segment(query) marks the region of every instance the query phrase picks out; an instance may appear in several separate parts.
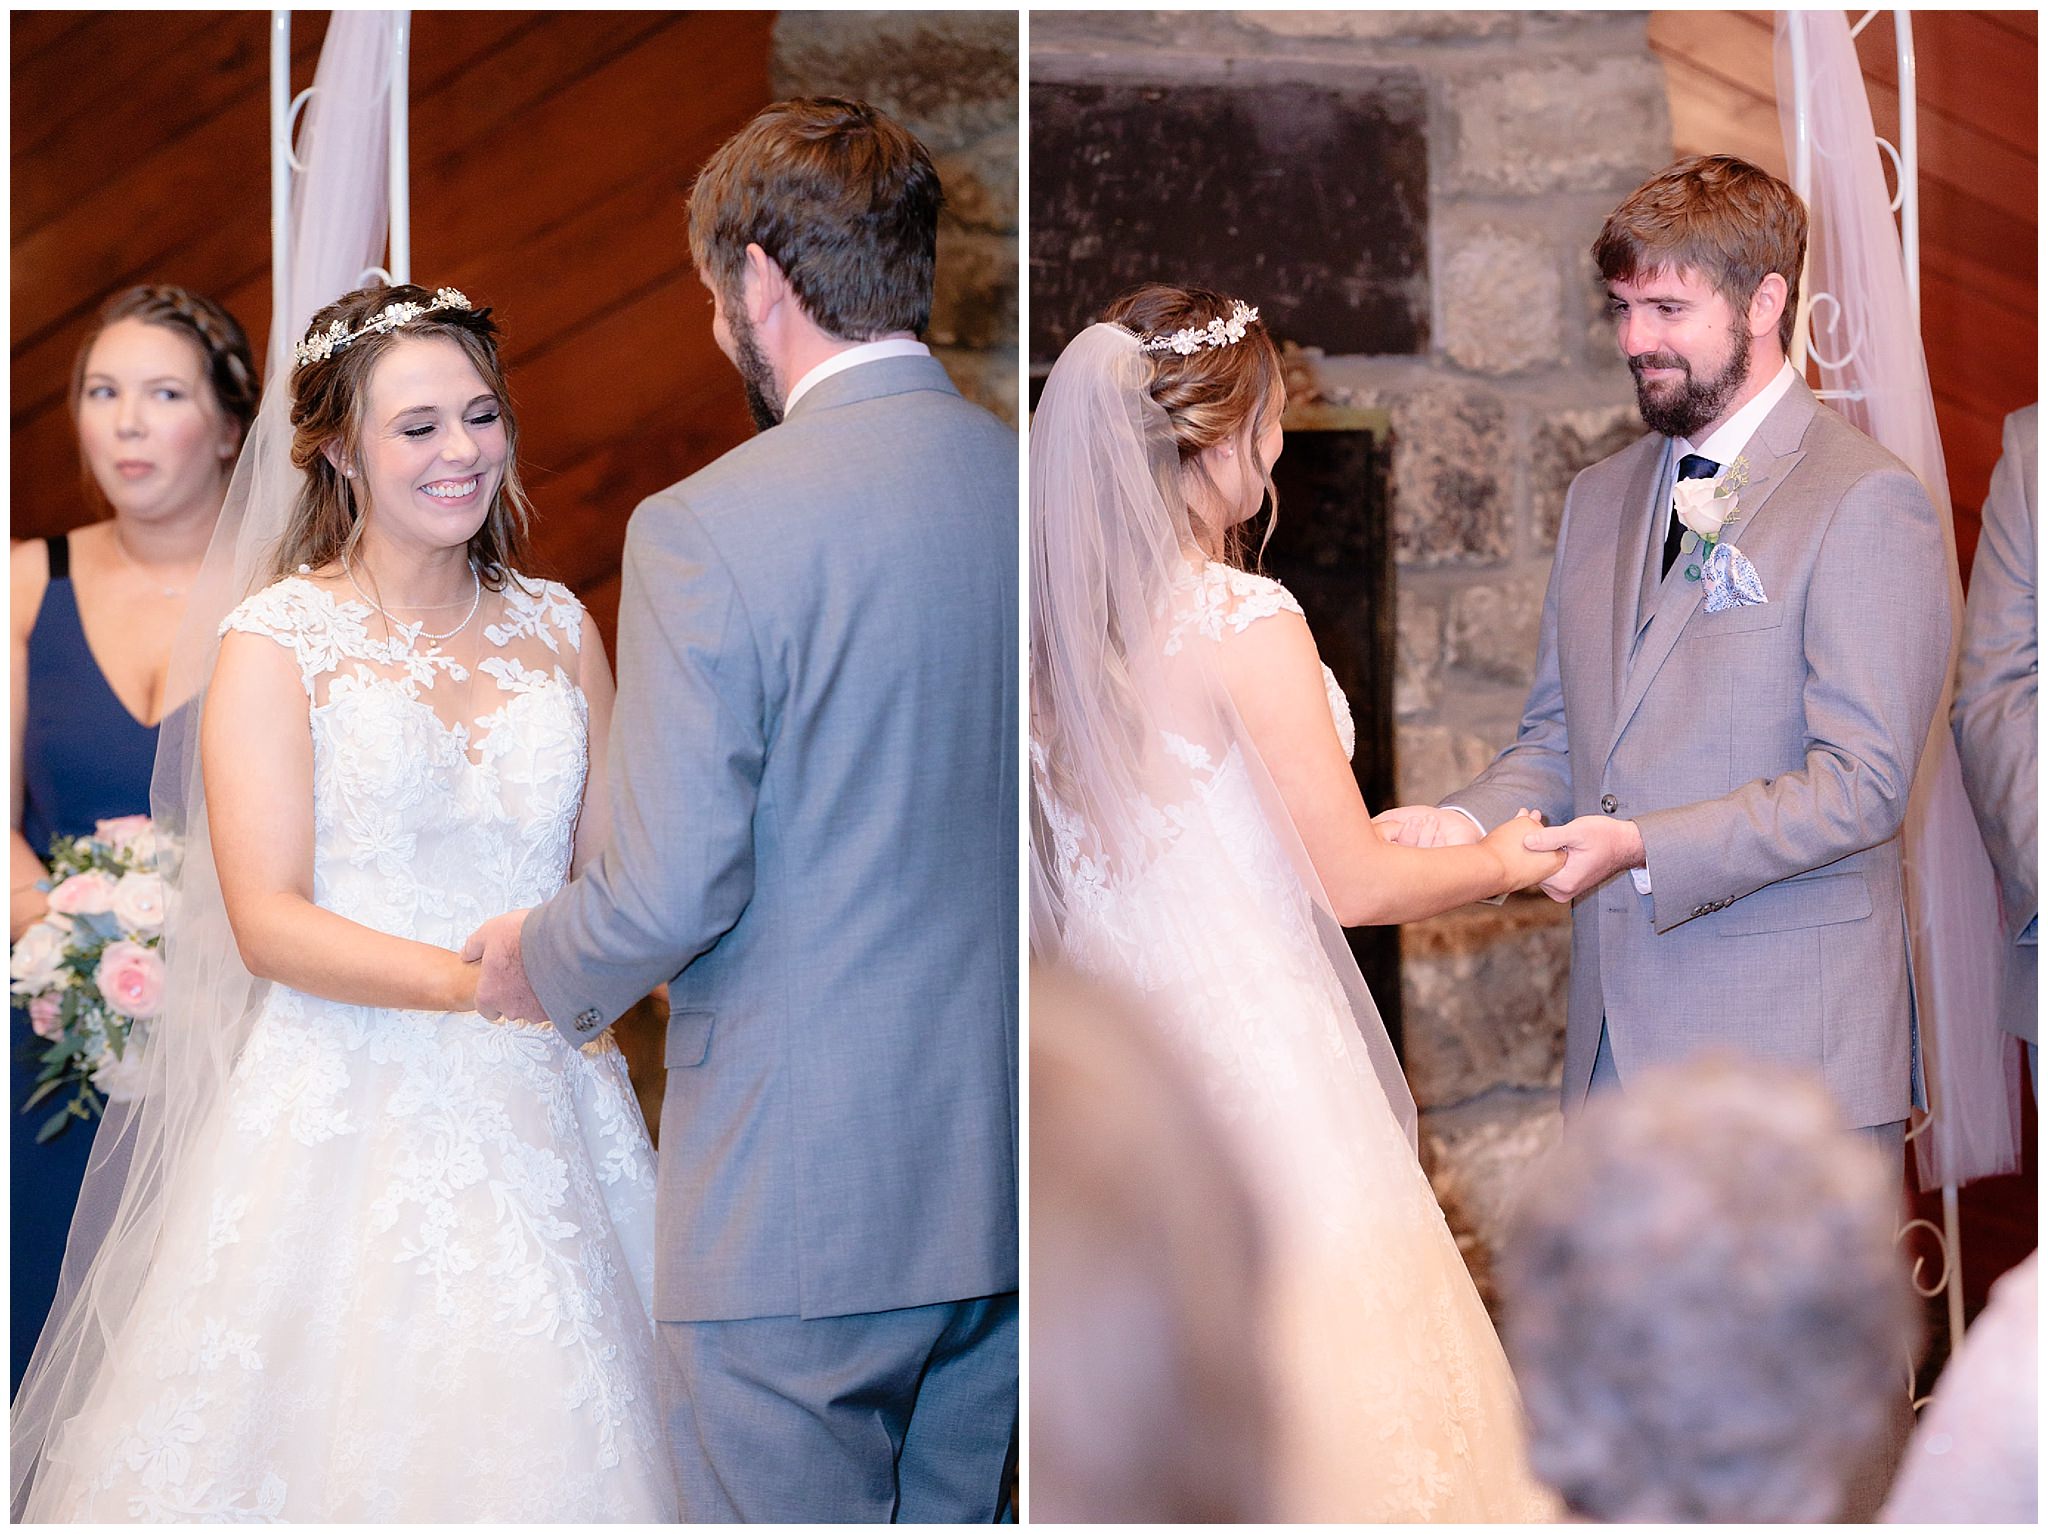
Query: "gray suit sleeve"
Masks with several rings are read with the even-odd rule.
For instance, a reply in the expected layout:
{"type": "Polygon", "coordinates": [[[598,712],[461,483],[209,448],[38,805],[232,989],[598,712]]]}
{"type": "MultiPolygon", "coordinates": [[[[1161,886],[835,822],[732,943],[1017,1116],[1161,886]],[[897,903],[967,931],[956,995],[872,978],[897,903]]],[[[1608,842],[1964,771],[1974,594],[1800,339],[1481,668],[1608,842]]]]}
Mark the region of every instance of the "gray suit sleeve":
{"type": "Polygon", "coordinates": [[[1804,625],[1806,669],[1801,694],[1807,738],[1803,766],[1773,778],[1752,780],[1725,796],[1637,816],[1653,888],[1653,927],[1662,933],[1692,918],[1701,906],[1724,903],[1892,839],[1903,825],[1911,785],[1941,698],[1953,635],[1945,544],[1938,516],[1918,481],[1904,469],[1885,467],[1848,487],[1823,536],[1810,579],[1804,625]]]}
{"type": "Polygon", "coordinates": [[[2000,881],[2008,923],[2017,932],[2038,912],[2036,854],[2038,795],[2036,731],[2038,655],[2033,467],[2035,460],[2032,411],[2006,421],[2004,450],[1991,479],[1965,614],[1964,639],[1951,718],[1966,789],[2000,881]]]}
{"type": "Polygon", "coordinates": [[[1534,677],[1515,741],[1470,785],[1442,801],[1444,807],[1462,809],[1488,831],[1506,821],[1521,807],[1540,809],[1547,825],[1560,825],[1572,818],[1573,801],[1569,744],[1558,652],[1558,609],[1574,500],[1580,482],[1576,478],[1567,494],[1542,612],[1534,677]]]}
{"type": "Polygon", "coordinates": [[[528,919],[521,947],[529,981],[560,1029],[586,1037],[608,1025],[656,986],[673,978],[733,926],[753,896],[754,816],[765,756],[763,674],[755,637],[733,576],[689,508],[672,492],[643,503],[629,526],[624,562],[619,627],[618,691],[609,750],[611,842],[585,872],[528,919]]]}

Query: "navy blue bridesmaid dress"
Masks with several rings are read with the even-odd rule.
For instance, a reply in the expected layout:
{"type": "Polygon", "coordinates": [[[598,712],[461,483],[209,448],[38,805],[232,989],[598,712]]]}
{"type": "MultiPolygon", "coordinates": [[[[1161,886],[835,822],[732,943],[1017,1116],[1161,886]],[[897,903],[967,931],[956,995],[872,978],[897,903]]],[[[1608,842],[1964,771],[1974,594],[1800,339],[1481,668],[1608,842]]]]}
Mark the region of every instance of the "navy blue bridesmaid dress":
{"type": "MultiPolygon", "coordinates": [[[[37,855],[46,859],[54,837],[89,834],[99,820],[147,812],[159,730],[137,720],[115,694],[86,643],[69,568],[68,539],[49,538],[49,582],[28,641],[27,710],[23,742],[23,834],[37,855]]],[[[12,1012],[11,1118],[11,1395],[17,1390],[56,1293],[62,1255],[98,1122],[75,1121],[50,1142],[35,1144],[35,1134],[49,1116],[48,1100],[26,1116],[18,1111],[40,1071],[25,1008],[13,1007],[12,1012]]]]}

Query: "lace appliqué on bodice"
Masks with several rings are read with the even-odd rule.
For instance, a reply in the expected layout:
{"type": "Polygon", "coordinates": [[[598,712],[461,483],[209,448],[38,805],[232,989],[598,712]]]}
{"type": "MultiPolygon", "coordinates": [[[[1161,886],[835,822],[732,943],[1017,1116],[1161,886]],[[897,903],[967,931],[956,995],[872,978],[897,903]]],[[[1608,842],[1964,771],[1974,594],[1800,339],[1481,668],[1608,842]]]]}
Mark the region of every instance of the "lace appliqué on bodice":
{"type": "Polygon", "coordinates": [[[315,899],[319,905],[379,930],[453,949],[494,913],[538,904],[561,886],[569,867],[588,765],[586,700],[559,660],[581,648],[583,610],[565,587],[513,578],[506,588],[503,614],[482,631],[495,650],[474,668],[412,642],[416,629],[380,639],[381,623],[367,605],[298,578],[282,580],[240,604],[221,629],[264,635],[292,652],[308,698],[315,758],[315,899]]]}
{"type": "MultiPolygon", "coordinates": [[[[1278,580],[1211,560],[1198,573],[1193,572],[1173,590],[1173,609],[1165,643],[1166,654],[1179,653],[1191,633],[1213,641],[1244,632],[1255,622],[1282,612],[1305,616],[1297,600],[1278,580]]],[[[1355,725],[1349,702],[1327,664],[1321,668],[1334,725],[1347,760],[1355,754],[1355,725]]]]}

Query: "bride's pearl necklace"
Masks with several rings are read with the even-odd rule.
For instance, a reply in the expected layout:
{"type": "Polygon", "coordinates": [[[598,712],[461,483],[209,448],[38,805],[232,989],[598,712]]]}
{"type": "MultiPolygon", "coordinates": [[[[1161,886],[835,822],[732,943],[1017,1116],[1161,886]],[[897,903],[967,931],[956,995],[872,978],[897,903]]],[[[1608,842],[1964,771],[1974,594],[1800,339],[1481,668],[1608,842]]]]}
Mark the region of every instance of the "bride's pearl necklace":
{"type": "Polygon", "coordinates": [[[453,637],[467,627],[481,605],[481,584],[480,575],[472,563],[471,570],[475,588],[471,604],[463,619],[452,629],[438,634],[422,632],[422,625],[408,624],[397,618],[368,595],[355,580],[348,559],[344,556],[341,560],[344,573],[356,595],[375,611],[384,617],[393,628],[400,631],[411,630],[415,641],[422,639],[437,644],[453,637]]]}

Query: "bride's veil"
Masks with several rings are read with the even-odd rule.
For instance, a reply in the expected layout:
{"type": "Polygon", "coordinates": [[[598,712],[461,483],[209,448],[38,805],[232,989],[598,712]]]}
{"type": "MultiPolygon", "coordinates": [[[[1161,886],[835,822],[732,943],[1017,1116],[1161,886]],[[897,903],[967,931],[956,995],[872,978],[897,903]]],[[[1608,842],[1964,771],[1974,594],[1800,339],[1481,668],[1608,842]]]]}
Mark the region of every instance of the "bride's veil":
{"type": "MultiPolygon", "coordinates": [[[[1134,335],[1117,325],[1096,324],[1083,331],[1057,359],[1030,423],[1031,941],[1039,958],[1075,960],[1082,905],[1104,888],[1131,881],[1170,853],[1188,866],[1223,870],[1241,855],[1242,838],[1218,818],[1227,813],[1210,790],[1218,767],[1241,761],[1271,840],[1313,902],[1313,921],[1325,960],[1348,1000],[1372,1068],[1412,1147],[1415,1139],[1414,1104],[1382,1023],[1291,819],[1229,697],[1212,643],[1172,637],[1175,586],[1185,587],[1201,556],[1180,480],[1178,457],[1166,413],[1148,393],[1153,367],[1134,335]]],[[[1154,880],[1148,886],[1149,915],[1194,949],[1238,917],[1198,887],[1154,880]]],[[[1147,953],[1124,955],[1141,989],[1164,990],[1174,977],[1149,971],[1147,953]]]]}
{"type": "Polygon", "coordinates": [[[52,1310],[12,1408],[11,1508],[16,1520],[45,1520],[61,1484],[91,1467],[63,1468],[63,1426],[84,1407],[141,1289],[168,1208],[199,1191],[185,1188],[186,1175],[210,1137],[215,1111],[265,988],[242,964],[224,911],[210,843],[199,757],[199,734],[206,682],[218,651],[218,625],[237,604],[267,583],[303,477],[290,463],[289,387],[293,344],[318,308],[356,287],[382,254],[389,212],[385,143],[395,34],[390,13],[336,11],[331,18],[299,144],[291,227],[289,286],[269,340],[265,390],[173,647],[165,697],[184,700],[163,719],[151,795],[167,896],[165,996],[147,1047],[140,1096],[109,1104],[91,1155],[52,1310]]]}

